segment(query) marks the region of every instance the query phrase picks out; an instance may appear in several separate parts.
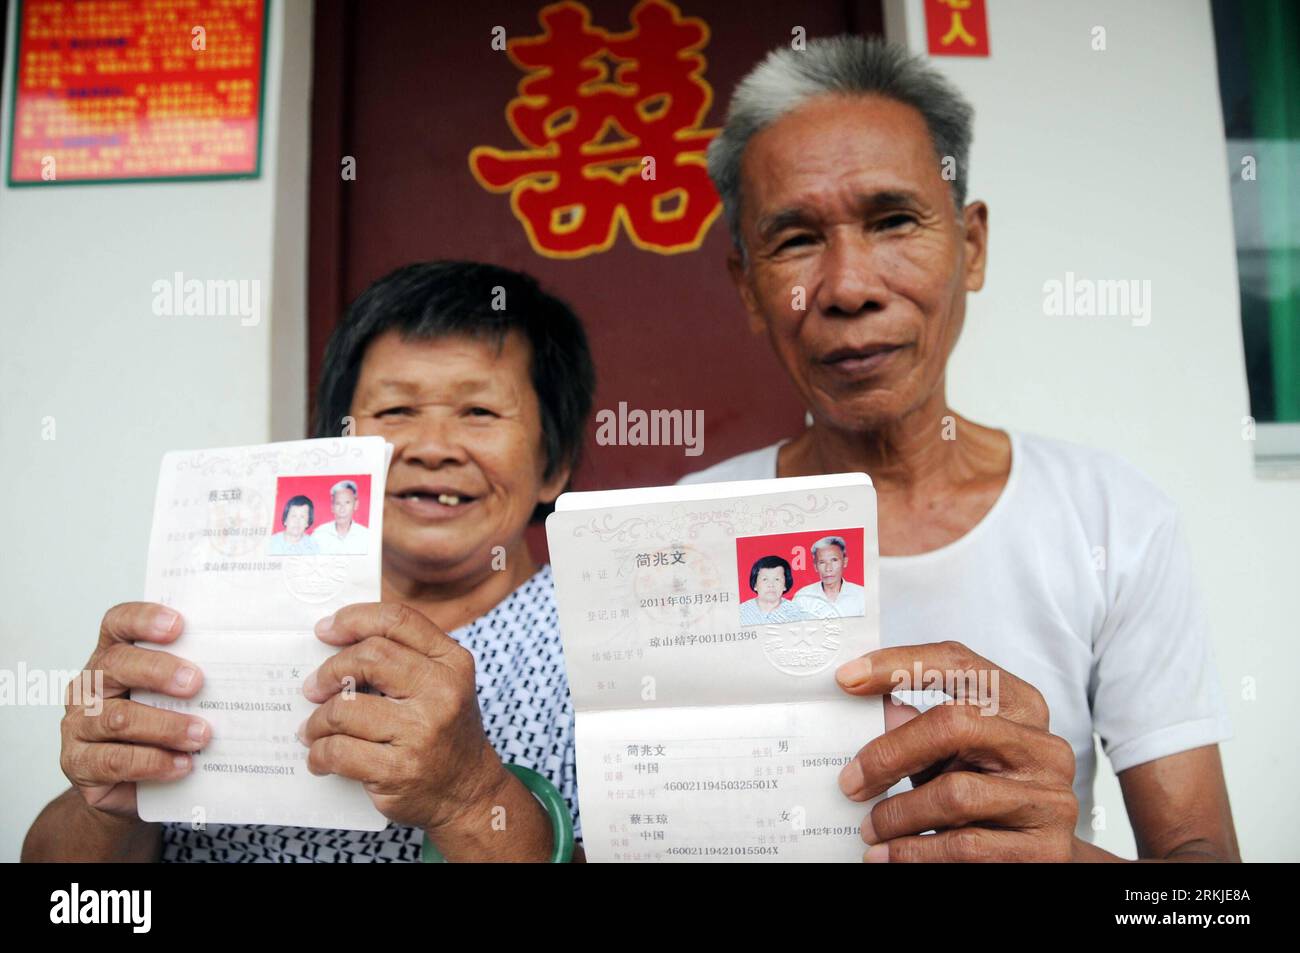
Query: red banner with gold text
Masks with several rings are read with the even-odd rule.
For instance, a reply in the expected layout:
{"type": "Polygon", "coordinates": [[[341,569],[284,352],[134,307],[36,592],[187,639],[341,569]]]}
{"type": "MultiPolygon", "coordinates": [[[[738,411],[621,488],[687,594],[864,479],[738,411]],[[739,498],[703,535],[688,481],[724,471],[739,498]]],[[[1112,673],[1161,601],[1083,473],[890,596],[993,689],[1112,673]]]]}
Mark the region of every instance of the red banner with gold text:
{"type": "Polygon", "coordinates": [[[13,185],[203,177],[255,177],[259,172],[261,112],[267,12],[265,0],[198,0],[182,4],[152,0],[25,0],[19,9],[9,180],[13,185]]]}

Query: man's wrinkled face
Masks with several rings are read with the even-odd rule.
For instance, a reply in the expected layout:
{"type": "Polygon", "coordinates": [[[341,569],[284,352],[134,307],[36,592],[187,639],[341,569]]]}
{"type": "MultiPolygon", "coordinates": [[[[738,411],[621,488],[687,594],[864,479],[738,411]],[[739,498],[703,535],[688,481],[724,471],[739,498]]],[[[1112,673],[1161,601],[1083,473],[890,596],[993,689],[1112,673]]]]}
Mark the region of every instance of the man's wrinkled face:
{"type": "Polygon", "coordinates": [[[839,546],[832,544],[827,544],[818,549],[815,561],[820,578],[823,583],[839,583],[842,579],[846,561],[845,556],[839,546]]]}
{"type": "Polygon", "coordinates": [[[924,403],[940,382],[963,321],[965,292],[982,286],[987,209],[975,202],[959,213],[920,111],[883,97],[828,95],[809,101],[757,133],[748,143],[742,160],[741,231],[748,261],[734,255],[729,265],[756,332],[765,333],[815,418],[832,426],[857,431],[885,426],[924,403]]]}
{"type": "Polygon", "coordinates": [[[356,496],[351,489],[345,487],[334,492],[332,500],[332,513],[337,521],[346,523],[352,520],[357,500],[356,496]]]}

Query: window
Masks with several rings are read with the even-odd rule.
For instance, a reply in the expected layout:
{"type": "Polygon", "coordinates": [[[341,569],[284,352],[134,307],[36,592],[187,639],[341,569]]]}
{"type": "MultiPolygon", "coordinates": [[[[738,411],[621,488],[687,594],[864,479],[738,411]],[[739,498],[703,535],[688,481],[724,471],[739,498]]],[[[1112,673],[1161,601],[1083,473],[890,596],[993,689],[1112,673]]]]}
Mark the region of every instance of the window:
{"type": "Polygon", "coordinates": [[[1243,423],[1244,436],[1254,436],[1257,472],[1263,476],[1300,476],[1300,7],[1291,0],[1265,0],[1245,5],[1232,0],[1212,0],[1239,275],[1242,326],[1252,417],[1243,423]]]}

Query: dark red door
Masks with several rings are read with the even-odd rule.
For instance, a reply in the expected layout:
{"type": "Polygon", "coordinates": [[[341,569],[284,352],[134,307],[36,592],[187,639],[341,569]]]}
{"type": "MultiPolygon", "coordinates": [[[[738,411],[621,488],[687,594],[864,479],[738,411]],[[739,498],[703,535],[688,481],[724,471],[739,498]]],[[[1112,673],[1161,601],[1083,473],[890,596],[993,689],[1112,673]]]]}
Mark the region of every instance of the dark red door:
{"type": "MultiPolygon", "coordinates": [[[[687,456],[681,446],[597,446],[590,426],[585,464],[574,484],[583,489],[672,483],[682,474],[796,431],[802,424],[802,407],[764,340],[750,335],[724,265],[729,242],[721,215],[699,236],[698,246],[667,253],[652,241],[673,241],[673,228],[642,219],[643,249],[620,222],[606,251],[556,252],[571,224],[562,209],[553,223],[538,220],[542,238],[531,234],[512,210],[511,194],[491,191],[471,170],[470,151],[480,146],[517,154],[526,148],[507,121],[507,108],[528,73],[492,40],[542,37],[542,3],[347,2],[319,0],[316,20],[310,251],[310,372],[313,391],[328,334],[344,308],[369,282],[405,262],[437,258],[474,258],[526,271],[571,303],[586,324],[594,349],[599,382],[595,408],[703,410],[704,442],[701,456],[687,456]],[[355,179],[342,176],[346,156],[355,159],[355,179]]],[[[779,0],[682,0],[676,8],[662,0],[552,4],[549,13],[604,35],[615,52],[609,67],[627,64],[618,54],[636,53],[645,67],[664,68],[666,43],[703,23],[701,83],[674,86],[677,105],[708,92],[700,129],[717,129],[734,83],[771,48],[792,42],[799,27],[810,37],[848,31],[881,33],[879,2],[790,3],[779,0]]],[[[524,57],[542,61],[575,50],[582,40],[569,37],[567,47],[532,44],[524,57]]],[[[717,199],[711,188],[691,195],[692,212],[717,199]]],[[[659,210],[667,218],[679,209],[680,197],[669,196],[659,210]]],[[[553,127],[562,131],[574,117],[554,116],[553,127]]],[[[549,28],[557,37],[565,22],[559,18],[549,28]]],[[[582,100],[577,108],[599,108],[599,102],[582,100]]]]}

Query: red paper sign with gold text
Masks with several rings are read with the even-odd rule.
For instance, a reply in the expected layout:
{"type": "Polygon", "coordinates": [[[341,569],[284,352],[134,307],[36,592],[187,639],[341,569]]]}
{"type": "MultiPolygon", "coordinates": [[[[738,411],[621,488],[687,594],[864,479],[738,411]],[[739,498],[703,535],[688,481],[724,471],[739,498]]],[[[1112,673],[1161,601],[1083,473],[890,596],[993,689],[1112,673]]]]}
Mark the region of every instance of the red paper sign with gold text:
{"type": "Polygon", "coordinates": [[[985,0],[925,0],[925,13],[929,54],[934,55],[989,56],[989,39],[985,0]]]}
{"type": "Polygon", "coordinates": [[[260,172],[260,142],[266,36],[266,0],[200,0],[182,5],[138,0],[24,0],[19,9],[9,172],[10,185],[197,178],[255,178],[260,172]]]}

